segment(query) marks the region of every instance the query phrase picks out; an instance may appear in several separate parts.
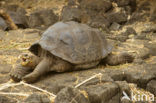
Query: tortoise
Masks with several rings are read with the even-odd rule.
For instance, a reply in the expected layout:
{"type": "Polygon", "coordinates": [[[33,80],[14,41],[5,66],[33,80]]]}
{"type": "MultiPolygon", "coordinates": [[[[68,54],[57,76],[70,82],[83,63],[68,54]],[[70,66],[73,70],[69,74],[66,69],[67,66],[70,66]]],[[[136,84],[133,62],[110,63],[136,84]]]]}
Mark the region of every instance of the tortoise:
{"type": "Polygon", "coordinates": [[[112,51],[113,46],[105,39],[105,35],[98,29],[90,27],[88,25],[71,21],[67,21],[69,22],[58,22],[51,26],[44,32],[39,40],[30,46],[29,51],[33,54],[31,55],[26,54],[22,56],[23,62],[22,62],[23,69],[21,69],[22,67],[17,67],[13,70],[12,70],[10,74],[11,78],[15,81],[23,80],[29,83],[35,82],[39,77],[51,71],[60,72],[62,72],[86,69],[92,68],[96,66],[102,61],[110,65],[116,65],[128,62],[132,62],[133,61],[133,57],[127,53],[113,54],[112,51]]]}

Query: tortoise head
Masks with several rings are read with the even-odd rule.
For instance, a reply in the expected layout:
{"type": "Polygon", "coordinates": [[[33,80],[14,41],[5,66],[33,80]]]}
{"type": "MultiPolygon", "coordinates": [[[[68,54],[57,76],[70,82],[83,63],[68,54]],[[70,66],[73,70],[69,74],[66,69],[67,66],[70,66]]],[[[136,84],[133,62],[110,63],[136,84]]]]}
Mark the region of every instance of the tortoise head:
{"type": "Polygon", "coordinates": [[[21,54],[20,57],[21,61],[21,65],[25,67],[34,67],[35,63],[35,55],[27,53],[23,53],[25,54],[21,54]]]}

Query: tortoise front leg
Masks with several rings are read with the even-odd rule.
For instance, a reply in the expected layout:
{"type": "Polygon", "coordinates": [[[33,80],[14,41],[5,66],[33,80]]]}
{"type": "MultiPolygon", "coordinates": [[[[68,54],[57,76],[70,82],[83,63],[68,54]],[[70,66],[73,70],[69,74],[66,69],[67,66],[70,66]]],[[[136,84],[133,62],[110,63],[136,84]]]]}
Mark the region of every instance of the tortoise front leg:
{"type": "Polygon", "coordinates": [[[24,77],[23,76],[23,80],[27,82],[27,83],[31,83],[36,81],[39,77],[50,71],[51,63],[52,65],[52,60],[47,58],[43,58],[43,60],[41,60],[41,61],[36,67],[33,72],[29,74],[24,77]]]}
{"type": "Polygon", "coordinates": [[[21,81],[23,77],[31,72],[33,70],[29,67],[23,67],[23,66],[19,64],[20,65],[18,65],[10,71],[10,78],[14,80],[16,82],[17,82],[21,81]]]}
{"type": "Polygon", "coordinates": [[[19,64],[14,68],[10,71],[10,75],[11,79],[12,79],[16,82],[17,82],[21,81],[24,76],[32,72],[36,65],[39,63],[40,59],[40,58],[34,55],[30,54],[22,54],[20,55],[21,63],[22,64],[19,64]]]}

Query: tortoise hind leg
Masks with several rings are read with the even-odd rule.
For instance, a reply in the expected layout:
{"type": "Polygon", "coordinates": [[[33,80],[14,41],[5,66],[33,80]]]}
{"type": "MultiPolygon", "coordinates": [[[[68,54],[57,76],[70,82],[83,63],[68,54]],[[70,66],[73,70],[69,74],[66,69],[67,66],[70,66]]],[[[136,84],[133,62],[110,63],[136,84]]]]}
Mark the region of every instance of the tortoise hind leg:
{"type": "Polygon", "coordinates": [[[62,72],[70,71],[75,67],[70,63],[68,62],[59,58],[56,58],[55,64],[51,67],[51,71],[62,72]]]}
{"type": "Polygon", "coordinates": [[[115,54],[109,54],[104,60],[105,63],[109,65],[117,65],[127,63],[133,62],[134,59],[132,55],[129,54],[124,52],[125,53],[115,54]]]}
{"type": "Polygon", "coordinates": [[[29,67],[24,67],[21,65],[17,65],[16,68],[13,68],[10,73],[10,75],[11,79],[12,79],[16,82],[17,82],[21,81],[23,77],[31,72],[33,70],[29,67]]]}

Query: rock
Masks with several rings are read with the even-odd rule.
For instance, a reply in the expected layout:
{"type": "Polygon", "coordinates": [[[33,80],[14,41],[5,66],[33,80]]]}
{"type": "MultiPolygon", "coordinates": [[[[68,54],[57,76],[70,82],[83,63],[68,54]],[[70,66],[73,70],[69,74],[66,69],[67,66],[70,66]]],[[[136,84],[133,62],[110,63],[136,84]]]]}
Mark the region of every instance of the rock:
{"type": "Polygon", "coordinates": [[[155,95],[156,95],[156,80],[151,80],[147,85],[146,89],[155,95]]]}
{"type": "Polygon", "coordinates": [[[46,27],[47,27],[57,22],[58,21],[58,17],[54,14],[52,9],[43,9],[41,10],[37,10],[30,14],[28,18],[29,20],[27,22],[29,27],[31,28],[46,27]]]}
{"type": "Polygon", "coordinates": [[[8,13],[12,19],[15,24],[16,24],[18,28],[23,28],[24,29],[28,27],[27,22],[26,24],[27,19],[26,15],[21,15],[23,14],[18,13],[18,11],[14,12],[12,11],[8,11],[8,13]]]}
{"type": "Polygon", "coordinates": [[[15,4],[10,4],[12,5],[6,5],[6,10],[9,11],[19,12],[19,14],[25,15],[26,13],[25,9],[24,8],[20,6],[15,4]]]}
{"type": "Polygon", "coordinates": [[[131,15],[133,12],[132,8],[129,6],[124,6],[123,8],[125,9],[126,13],[126,14],[131,15]]]}
{"type": "MultiPolygon", "coordinates": [[[[106,33],[106,38],[113,40],[117,42],[124,42],[129,38],[128,35],[123,34],[125,33],[117,34],[117,35],[114,33],[110,34],[109,35],[107,34],[106,33]]],[[[113,42],[113,44],[114,44],[114,43],[113,42]]]]}
{"type": "Polygon", "coordinates": [[[111,78],[115,81],[121,81],[125,80],[125,76],[126,77],[122,70],[117,70],[109,69],[111,70],[107,69],[106,68],[107,72],[108,73],[109,73],[111,78]]]}
{"type": "Polygon", "coordinates": [[[129,38],[128,35],[127,35],[123,33],[122,34],[116,35],[117,36],[113,39],[116,40],[117,40],[121,42],[124,42],[129,38]]]}
{"type": "Polygon", "coordinates": [[[0,16],[0,29],[2,30],[6,30],[7,29],[7,25],[4,20],[4,18],[3,20],[0,16]]]}
{"type": "MultiPolygon", "coordinates": [[[[144,63],[142,64],[135,64],[127,66],[124,66],[119,68],[115,67],[114,69],[106,68],[105,67],[105,72],[102,73],[105,74],[106,74],[110,76],[114,81],[125,81],[129,83],[134,83],[138,85],[138,86],[142,88],[146,88],[147,84],[150,80],[154,79],[156,75],[156,71],[155,68],[156,64],[151,63],[151,64],[144,63]]],[[[120,88],[121,86],[119,85],[119,86],[120,88]]],[[[123,84],[122,87],[124,87],[123,84]]],[[[121,85],[122,83],[120,83],[121,85]]],[[[123,83],[124,84],[124,82],[123,83]]]]}
{"type": "Polygon", "coordinates": [[[120,102],[123,103],[133,103],[131,101],[127,99],[124,99],[120,102]]]}
{"type": "Polygon", "coordinates": [[[8,98],[5,96],[0,95],[0,103],[14,103],[18,102],[13,99],[9,98],[8,98]]]}
{"type": "Polygon", "coordinates": [[[154,13],[151,14],[150,21],[152,22],[156,22],[156,12],[155,14],[156,10],[155,9],[154,13]]]}
{"type": "Polygon", "coordinates": [[[110,76],[106,74],[102,74],[102,76],[100,77],[95,78],[90,81],[89,81],[85,83],[81,86],[78,88],[82,89],[86,87],[90,87],[90,86],[99,84],[100,83],[113,82],[114,81],[110,76]]]}
{"type": "Polygon", "coordinates": [[[156,64],[156,56],[151,56],[146,62],[150,64],[156,64]]]}
{"type": "MultiPolygon", "coordinates": [[[[121,98],[120,93],[119,93],[117,94],[111,98],[111,99],[106,102],[107,103],[120,103],[120,96],[121,98]]],[[[103,103],[105,103],[104,101],[103,103]]]]}
{"type": "Polygon", "coordinates": [[[51,103],[51,102],[47,95],[39,93],[34,93],[32,94],[25,99],[24,102],[25,103],[51,103]]]}
{"type": "Polygon", "coordinates": [[[28,19],[26,15],[26,10],[23,8],[17,5],[8,5],[6,8],[8,13],[11,17],[14,23],[20,28],[27,28],[28,27],[27,23],[27,19],[28,19]]]}
{"type": "Polygon", "coordinates": [[[145,46],[146,42],[147,43],[149,42],[146,40],[132,39],[127,39],[126,42],[122,43],[119,45],[119,49],[117,49],[118,53],[119,51],[122,52],[120,51],[124,52],[125,51],[130,51],[128,50],[132,51],[134,52],[128,52],[136,58],[138,58],[145,59],[149,57],[150,53],[149,49],[146,47],[145,46]]]}
{"type": "Polygon", "coordinates": [[[138,35],[135,35],[134,37],[135,39],[146,40],[150,40],[148,37],[147,39],[148,33],[142,33],[138,35]]]}
{"type": "Polygon", "coordinates": [[[148,23],[150,24],[144,24],[144,30],[143,28],[142,33],[146,33],[155,32],[156,30],[156,24],[148,23]]]}
{"type": "Polygon", "coordinates": [[[137,6],[137,0],[130,0],[131,2],[130,1],[131,12],[134,12],[136,10],[137,6]]]}
{"type": "Polygon", "coordinates": [[[146,88],[147,83],[151,80],[155,78],[156,72],[155,66],[156,66],[155,64],[151,65],[152,64],[145,64],[147,63],[140,65],[136,66],[138,65],[130,67],[124,71],[126,76],[126,81],[130,83],[136,83],[139,87],[144,88],[146,88]]]}
{"type": "Polygon", "coordinates": [[[133,62],[135,64],[140,64],[141,65],[142,64],[146,62],[142,59],[140,58],[135,58],[133,62]]]}
{"type": "Polygon", "coordinates": [[[145,43],[145,47],[147,47],[149,49],[150,55],[155,56],[156,56],[156,51],[155,53],[156,49],[156,45],[155,47],[156,43],[156,42],[151,42],[146,44],[145,43]]]}
{"type": "Polygon", "coordinates": [[[150,9],[150,2],[147,0],[143,2],[140,1],[139,3],[138,1],[139,7],[137,7],[138,11],[140,12],[145,11],[149,11],[150,9]]]}
{"type": "Polygon", "coordinates": [[[58,93],[56,99],[55,97],[55,102],[53,103],[90,103],[88,99],[78,90],[74,88],[68,87],[67,87],[63,89],[58,93]]]}
{"type": "Polygon", "coordinates": [[[106,27],[109,27],[111,23],[110,23],[108,19],[97,14],[97,17],[96,15],[92,16],[91,17],[88,21],[87,24],[91,26],[91,27],[98,28],[102,28],[104,30],[108,28],[106,27]]]}
{"type": "Polygon", "coordinates": [[[127,93],[128,96],[132,95],[130,94],[130,90],[131,92],[129,85],[126,81],[116,81],[116,82],[118,85],[120,89],[120,92],[122,95],[123,91],[127,93]]]}
{"type": "Polygon", "coordinates": [[[131,27],[126,28],[126,31],[123,33],[127,35],[128,35],[132,34],[137,35],[136,31],[131,27]]]}
{"type": "Polygon", "coordinates": [[[128,15],[123,12],[109,12],[111,13],[107,13],[106,16],[108,20],[112,23],[115,22],[121,24],[125,23],[127,20],[128,15]]]}
{"type": "MultiPolygon", "coordinates": [[[[117,34],[113,34],[113,37],[111,34],[110,38],[121,42],[125,42],[128,38],[129,40],[129,35],[136,35],[136,32],[133,28],[129,27],[128,27],[125,32],[121,32],[123,33],[116,35],[117,34]]],[[[112,23],[112,25],[113,25],[113,24],[112,23]]],[[[118,25],[119,25],[119,24],[118,23],[118,25]]],[[[111,28],[110,27],[110,29],[111,29],[111,28]]]]}
{"type": "MultiPolygon", "coordinates": [[[[0,41],[4,40],[5,38],[6,32],[2,31],[4,30],[0,30],[0,41]]],[[[1,52],[0,55],[2,55],[1,52]]],[[[1,25],[0,28],[1,29],[1,25]]]]}
{"type": "Polygon", "coordinates": [[[119,93],[119,89],[117,84],[110,82],[107,82],[103,83],[95,85],[91,85],[87,87],[84,88],[84,90],[88,93],[89,101],[92,103],[109,103],[110,100],[113,100],[110,102],[115,103],[117,102],[118,103],[117,100],[118,102],[120,98],[119,97],[120,97],[118,93],[119,93]],[[115,96],[116,96],[118,97],[116,98],[115,96]],[[114,96],[114,99],[111,98],[113,98],[114,96]]]}
{"type": "Polygon", "coordinates": [[[112,8],[112,3],[105,0],[88,0],[90,1],[86,0],[82,0],[80,3],[80,7],[84,9],[98,12],[102,12],[105,13],[106,12],[112,8]]]}
{"type": "Polygon", "coordinates": [[[61,15],[61,20],[64,21],[74,21],[81,22],[81,19],[83,15],[83,11],[78,8],[74,7],[67,6],[63,7],[61,15]]]}
{"type": "Polygon", "coordinates": [[[125,6],[129,5],[131,0],[115,0],[118,6],[120,7],[121,6],[125,6]]]}
{"type": "Polygon", "coordinates": [[[144,18],[145,16],[145,14],[138,12],[140,11],[134,11],[136,12],[132,13],[131,17],[126,24],[132,24],[136,22],[142,22],[147,20],[144,18]]]}
{"type": "Polygon", "coordinates": [[[76,3],[71,0],[68,0],[68,3],[70,3],[70,6],[69,4],[63,8],[61,15],[61,20],[65,21],[69,21],[71,20],[83,23],[85,23],[91,26],[92,27],[105,29],[106,28],[111,25],[109,21],[106,17],[102,15],[103,13],[109,11],[112,7],[112,3],[108,1],[102,0],[104,1],[94,0],[90,0],[88,3],[88,0],[78,1],[77,1],[79,4],[76,3]]]}
{"type": "MultiPolygon", "coordinates": [[[[65,0],[67,1],[67,5],[70,6],[78,5],[77,4],[77,0],[65,0]]],[[[79,3],[79,2],[78,1],[78,3],[79,3]]]]}
{"type": "Polygon", "coordinates": [[[119,30],[120,26],[121,25],[115,22],[113,22],[109,29],[114,31],[119,30]]]}
{"type": "Polygon", "coordinates": [[[0,65],[0,74],[5,75],[3,74],[8,74],[10,71],[12,67],[13,66],[2,64],[0,62],[1,67],[0,65]]]}
{"type": "MultiPolygon", "coordinates": [[[[19,28],[27,28],[28,26],[26,20],[27,22],[26,10],[23,8],[17,5],[8,5],[4,6],[6,9],[6,11],[13,21],[18,27],[19,28]]],[[[3,23],[3,27],[2,25],[4,31],[5,30],[9,30],[11,29],[7,27],[9,26],[5,27],[6,23],[5,24],[1,21],[0,22],[1,23],[3,23]]]]}

